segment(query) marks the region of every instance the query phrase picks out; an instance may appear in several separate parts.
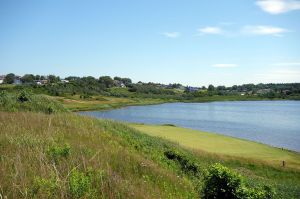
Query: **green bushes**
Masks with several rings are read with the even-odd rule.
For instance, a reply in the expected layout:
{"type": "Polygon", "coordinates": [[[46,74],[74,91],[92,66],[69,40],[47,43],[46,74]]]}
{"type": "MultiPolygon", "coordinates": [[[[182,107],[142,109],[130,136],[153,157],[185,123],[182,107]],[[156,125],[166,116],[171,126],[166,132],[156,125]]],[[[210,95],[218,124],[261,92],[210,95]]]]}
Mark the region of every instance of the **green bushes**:
{"type": "Polygon", "coordinates": [[[70,145],[66,144],[64,144],[64,146],[53,145],[49,147],[46,153],[47,153],[47,154],[50,158],[52,160],[56,163],[58,163],[59,159],[63,158],[67,158],[70,154],[70,145]]]}
{"type": "Polygon", "coordinates": [[[29,193],[31,197],[33,197],[39,193],[43,193],[43,195],[45,195],[49,198],[53,198],[57,193],[59,186],[58,181],[56,181],[55,177],[51,177],[48,179],[43,178],[39,177],[35,177],[34,180],[32,188],[29,193]]]}
{"type": "Polygon", "coordinates": [[[189,174],[195,175],[199,174],[199,169],[197,164],[190,159],[184,155],[174,151],[170,150],[164,152],[165,157],[166,157],[170,160],[176,161],[180,166],[182,171],[189,174]]]}
{"type": "Polygon", "coordinates": [[[208,169],[208,172],[205,177],[204,182],[203,194],[203,198],[209,199],[213,198],[232,199],[267,199],[273,197],[274,193],[271,187],[265,186],[258,186],[254,188],[249,188],[245,186],[242,176],[234,172],[228,168],[218,163],[216,163],[208,169]]]}
{"type": "Polygon", "coordinates": [[[91,181],[91,176],[85,173],[81,172],[76,169],[72,171],[69,178],[69,186],[70,194],[75,198],[79,198],[85,195],[85,193],[89,192],[92,186],[91,187],[92,179],[91,181]]]}

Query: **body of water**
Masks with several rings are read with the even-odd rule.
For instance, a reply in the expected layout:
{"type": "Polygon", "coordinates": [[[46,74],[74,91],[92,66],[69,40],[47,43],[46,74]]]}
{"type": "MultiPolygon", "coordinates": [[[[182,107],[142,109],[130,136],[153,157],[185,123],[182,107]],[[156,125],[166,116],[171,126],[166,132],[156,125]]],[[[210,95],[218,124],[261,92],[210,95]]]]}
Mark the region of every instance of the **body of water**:
{"type": "Polygon", "coordinates": [[[222,102],[200,103],[170,103],[157,105],[139,106],[133,106],[120,109],[105,111],[92,111],[82,112],[79,114],[87,115],[99,118],[106,118],[123,121],[150,124],[174,124],[178,126],[184,127],[231,136],[259,142],[300,152],[300,101],[244,101],[240,102],[222,102]]]}

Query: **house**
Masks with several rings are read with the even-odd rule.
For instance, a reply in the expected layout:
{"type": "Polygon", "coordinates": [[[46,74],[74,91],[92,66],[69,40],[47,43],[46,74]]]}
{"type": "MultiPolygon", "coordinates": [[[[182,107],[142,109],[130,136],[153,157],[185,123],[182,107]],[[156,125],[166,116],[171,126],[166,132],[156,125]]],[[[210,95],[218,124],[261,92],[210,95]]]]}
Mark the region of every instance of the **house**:
{"type": "Polygon", "coordinates": [[[271,92],[273,90],[269,89],[261,89],[256,92],[258,94],[266,94],[271,92]]]}
{"type": "Polygon", "coordinates": [[[22,76],[15,76],[13,84],[17,85],[22,84],[21,77],[22,76]]]}
{"type": "Polygon", "coordinates": [[[63,83],[69,83],[69,80],[63,79],[60,81],[63,83]]]}
{"type": "Polygon", "coordinates": [[[123,82],[118,80],[114,80],[114,84],[118,87],[125,88],[126,87],[124,83],[123,82]]]}
{"type": "Polygon", "coordinates": [[[5,75],[0,75],[0,83],[1,85],[4,81],[5,77],[5,75]]]}
{"type": "Polygon", "coordinates": [[[198,91],[200,88],[196,87],[187,86],[186,89],[187,91],[192,92],[198,91]]]}

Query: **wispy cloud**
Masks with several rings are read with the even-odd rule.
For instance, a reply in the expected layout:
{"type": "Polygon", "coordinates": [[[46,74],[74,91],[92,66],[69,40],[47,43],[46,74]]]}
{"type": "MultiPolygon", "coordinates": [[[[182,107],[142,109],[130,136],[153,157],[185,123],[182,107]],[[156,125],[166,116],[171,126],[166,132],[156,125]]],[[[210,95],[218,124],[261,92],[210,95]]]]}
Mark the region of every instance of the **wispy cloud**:
{"type": "Polygon", "coordinates": [[[300,62],[288,62],[284,63],[275,63],[272,65],[277,66],[300,66],[300,62]]]}
{"type": "Polygon", "coordinates": [[[235,64],[229,64],[225,63],[222,63],[218,64],[213,64],[212,67],[223,68],[229,68],[236,67],[239,65],[235,64]]]}
{"type": "Polygon", "coordinates": [[[206,34],[212,34],[216,35],[219,34],[223,34],[223,30],[219,27],[213,26],[209,26],[201,28],[200,28],[197,30],[201,35],[206,34]]]}
{"type": "Polygon", "coordinates": [[[241,32],[245,34],[254,35],[266,35],[279,36],[283,36],[283,33],[289,32],[289,30],[283,28],[271,26],[267,26],[259,25],[257,26],[245,26],[243,27],[241,32]]]}
{"type": "Polygon", "coordinates": [[[267,73],[263,73],[257,74],[255,75],[258,80],[258,81],[265,82],[299,82],[300,76],[300,70],[292,69],[286,69],[282,70],[278,70],[270,71],[267,73]]]}
{"type": "Polygon", "coordinates": [[[164,32],[161,34],[168,38],[177,38],[181,36],[182,35],[178,32],[164,32]]]}
{"type": "Polygon", "coordinates": [[[259,0],[255,3],[263,10],[271,14],[279,14],[291,11],[300,9],[300,1],[292,0],[259,0]]]}

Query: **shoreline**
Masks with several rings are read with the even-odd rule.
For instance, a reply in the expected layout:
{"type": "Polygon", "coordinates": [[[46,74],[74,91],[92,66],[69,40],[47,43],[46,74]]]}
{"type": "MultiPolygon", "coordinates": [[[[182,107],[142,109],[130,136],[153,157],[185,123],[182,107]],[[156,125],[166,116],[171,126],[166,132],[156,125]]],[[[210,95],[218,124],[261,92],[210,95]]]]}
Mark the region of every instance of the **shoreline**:
{"type": "MultiPolygon", "coordinates": [[[[73,100],[74,102],[74,107],[68,107],[68,103],[64,103],[63,101],[60,101],[64,106],[72,112],[89,111],[101,111],[118,109],[131,106],[138,106],[155,105],[169,103],[199,103],[222,102],[230,102],[257,101],[299,101],[299,99],[284,99],[278,98],[274,99],[264,98],[255,98],[233,99],[226,98],[220,99],[207,99],[207,98],[199,100],[176,100],[170,99],[164,100],[166,99],[150,98],[126,98],[110,97],[106,97],[108,98],[124,100],[128,100],[127,102],[121,103],[107,103],[103,104],[100,100],[100,102],[96,100],[73,100]],[[82,104],[86,105],[82,107],[81,108],[82,104]],[[75,102],[75,101],[77,101],[77,107],[75,102]],[[93,102],[94,103],[89,103],[89,102],[93,102]]],[[[65,98],[61,97],[66,100],[70,100],[69,98],[65,98]]],[[[105,96],[102,97],[105,98],[105,96]]]]}

